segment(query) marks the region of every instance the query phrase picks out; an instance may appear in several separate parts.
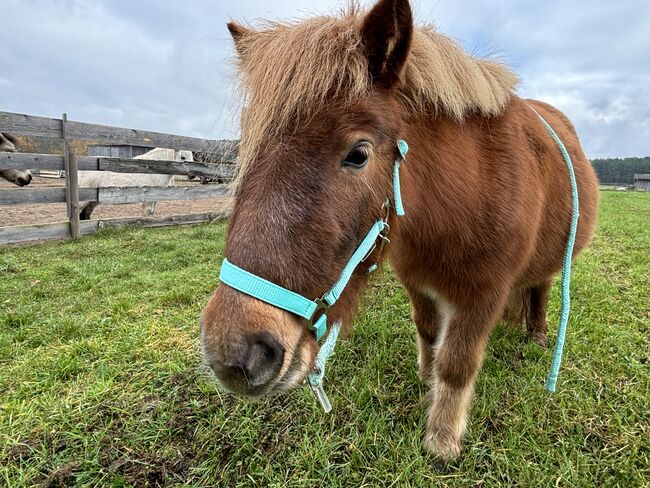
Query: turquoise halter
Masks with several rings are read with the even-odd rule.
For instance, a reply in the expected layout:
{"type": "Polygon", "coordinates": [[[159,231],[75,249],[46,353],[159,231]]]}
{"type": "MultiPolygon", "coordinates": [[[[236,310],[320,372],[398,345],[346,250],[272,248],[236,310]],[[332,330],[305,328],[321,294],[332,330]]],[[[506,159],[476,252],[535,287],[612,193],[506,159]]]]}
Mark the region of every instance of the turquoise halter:
{"type": "MultiPolygon", "coordinates": [[[[388,224],[390,202],[388,198],[384,205],[385,213],[384,217],[376,220],[343,269],[336,283],[322,297],[312,300],[249,272],[224,259],[221,267],[219,279],[225,284],[241,292],[306,319],[308,328],[314,332],[317,342],[323,337],[327,329],[327,310],[337,302],[357,267],[368,258],[378,245],[380,250],[389,241],[387,237],[390,228],[388,224]]],[[[308,382],[326,413],[332,409],[322,385],[326,362],[332,353],[342,324],[338,321],[333,324],[325,341],[320,348],[313,371],[308,375],[308,382]]],[[[399,176],[399,165],[404,160],[409,147],[404,140],[397,140],[399,155],[394,163],[393,178],[394,204],[396,213],[399,217],[404,215],[399,176]]],[[[368,267],[368,272],[372,272],[378,267],[375,263],[368,267]]]]}

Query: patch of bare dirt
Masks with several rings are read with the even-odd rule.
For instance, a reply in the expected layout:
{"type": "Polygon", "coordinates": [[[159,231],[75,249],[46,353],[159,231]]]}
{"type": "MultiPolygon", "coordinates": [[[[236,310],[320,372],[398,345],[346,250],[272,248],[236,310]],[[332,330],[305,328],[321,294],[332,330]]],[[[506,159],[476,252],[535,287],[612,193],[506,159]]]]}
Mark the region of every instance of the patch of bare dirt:
{"type": "MultiPolygon", "coordinates": [[[[65,203],[49,204],[11,205],[1,207],[0,218],[0,227],[7,226],[61,222],[67,220],[65,203]]],[[[224,198],[209,198],[211,199],[170,201],[158,202],[155,212],[154,217],[162,217],[176,215],[218,212],[225,210],[230,204],[230,199],[224,198]]],[[[92,219],[122,218],[131,217],[142,217],[142,204],[108,205],[99,205],[92,214],[92,219]]],[[[19,188],[8,182],[0,179],[0,189],[11,188],[17,191],[34,188],[61,187],[65,186],[64,179],[35,177],[28,187],[19,188]]]]}
{"type": "Polygon", "coordinates": [[[75,473],[82,464],[79,462],[70,462],[56,468],[46,475],[44,474],[34,480],[36,485],[43,488],[64,488],[72,486],[75,480],[75,473]]]}

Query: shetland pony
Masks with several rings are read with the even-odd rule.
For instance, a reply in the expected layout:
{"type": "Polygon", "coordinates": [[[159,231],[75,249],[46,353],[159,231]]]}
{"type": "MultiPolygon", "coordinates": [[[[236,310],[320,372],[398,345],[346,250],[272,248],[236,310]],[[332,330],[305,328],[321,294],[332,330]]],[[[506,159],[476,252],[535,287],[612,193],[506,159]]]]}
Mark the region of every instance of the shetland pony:
{"type": "MultiPolygon", "coordinates": [[[[241,120],[240,171],[235,183],[235,200],[224,255],[237,266],[306,297],[319,297],[330,288],[373,222],[382,217],[382,205],[392,194],[392,164],[397,156],[396,140],[405,139],[411,147],[400,174],[405,217],[390,216],[391,233],[386,255],[410,298],[417,332],[419,372],[431,392],[424,437],[424,447],[444,461],[459,455],[473,388],[491,331],[501,317],[525,323],[531,338],[542,345],[546,342],[546,308],[552,277],[561,268],[570,225],[572,204],[569,174],[563,157],[535,111],[555,129],[573,160],[580,196],[580,216],[574,254],[587,247],[595,228],[598,198],[596,177],[581,148],[574,127],[560,111],[540,101],[522,99],[515,94],[517,78],[503,63],[471,57],[449,38],[428,27],[414,27],[408,0],[380,0],[367,13],[354,7],[337,16],[323,16],[293,23],[267,22],[257,30],[234,23],[227,24],[237,50],[245,105],[241,120]]],[[[318,345],[301,318],[221,284],[205,308],[200,325],[204,358],[225,388],[251,397],[272,394],[300,385],[313,367],[318,345]]],[[[340,300],[327,312],[331,322],[341,320],[348,332],[358,298],[367,281],[367,267],[358,268],[340,300]]],[[[383,259],[378,247],[368,259],[372,262],[383,259]]]]}

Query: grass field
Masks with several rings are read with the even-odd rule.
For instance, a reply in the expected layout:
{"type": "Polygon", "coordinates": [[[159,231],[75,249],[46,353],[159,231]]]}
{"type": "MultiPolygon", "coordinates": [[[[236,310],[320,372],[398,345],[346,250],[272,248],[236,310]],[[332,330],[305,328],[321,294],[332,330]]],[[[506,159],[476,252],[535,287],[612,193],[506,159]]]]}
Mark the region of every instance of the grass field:
{"type": "MultiPolygon", "coordinates": [[[[216,283],[226,229],[225,223],[191,227],[117,230],[71,242],[0,249],[0,485],[13,486],[334,486],[650,486],[650,194],[603,192],[598,233],[591,249],[576,262],[572,287],[573,305],[558,393],[550,395],[542,388],[552,352],[526,342],[522,331],[498,327],[493,336],[478,382],[463,456],[443,473],[435,473],[431,459],[420,448],[423,427],[425,387],[417,380],[414,330],[405,293],[387,269],[369,288],[352,340],[340,344],[328,370],[328,388],[334,412],[323,414],[306,388],[278,398],[255,403],[243,402],[219,391],[201,365],[198,341],[198,317],[216,283]]],[[[550,309],[550,335],[554,334],[559,302],[558,288],[554,287],[550,309]]]]}

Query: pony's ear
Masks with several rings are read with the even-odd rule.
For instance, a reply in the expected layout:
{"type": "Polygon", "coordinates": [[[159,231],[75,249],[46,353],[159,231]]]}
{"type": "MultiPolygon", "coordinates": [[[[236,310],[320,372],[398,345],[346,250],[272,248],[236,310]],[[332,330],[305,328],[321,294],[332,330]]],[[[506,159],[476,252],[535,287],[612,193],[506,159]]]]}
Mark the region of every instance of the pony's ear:
{"type": "Polygon", "coordinates": [[[413,19],[409,0],[380,0],[368,13],[363,20],[361,31],[363,44],[368,61],[370,74],[374,80],[390,87],[399,82],[410,50],[413,28],[413,19]]]}
{"type": "Polygon", "coordinates": [[[233,21],[227,23],[227,27],[233,39],[234,44],[237,51],[241,57],[243,53],[241,47],[241,41],[253,32],[252,30],[244,26],[233,21]]]}

